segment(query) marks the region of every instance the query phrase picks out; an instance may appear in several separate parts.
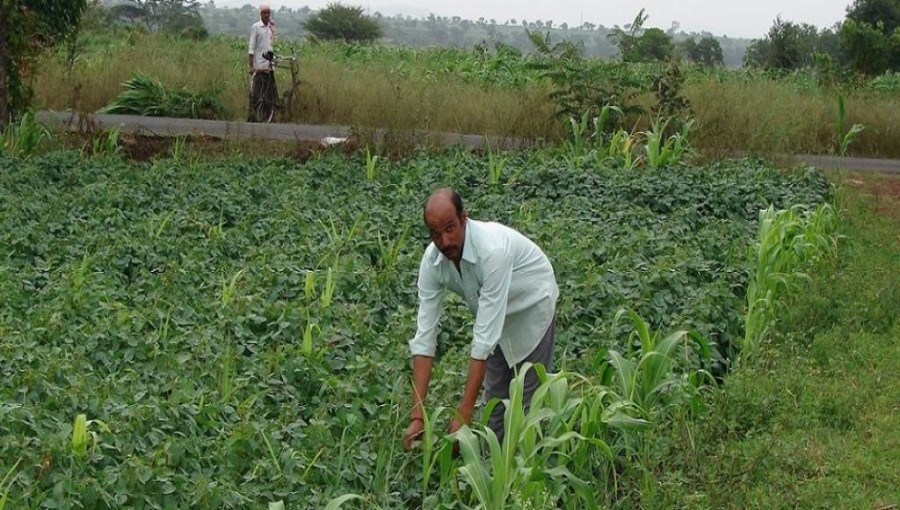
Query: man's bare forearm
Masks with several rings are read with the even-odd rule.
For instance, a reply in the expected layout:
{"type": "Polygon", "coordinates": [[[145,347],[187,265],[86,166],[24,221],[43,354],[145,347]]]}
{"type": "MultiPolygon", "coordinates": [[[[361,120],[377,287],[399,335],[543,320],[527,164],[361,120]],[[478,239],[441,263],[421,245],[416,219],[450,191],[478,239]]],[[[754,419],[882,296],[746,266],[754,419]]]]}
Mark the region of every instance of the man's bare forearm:
{"type": "Polygon", "coordinates": [[[428,389],[433,363],[433,358],[427,356],[417,355],[413,357],[413,391],[411,419],[424,419],[424,404],[428,389]]]}
{"type": "Polygon", "coordinates": [[[476,402],[481,390],[486,371],[487,362],[483,360],[470,359],[468,375],[466,385],[460,406],[459,411],[462,416],[465,423],[470,425],[472,418],[476,402]]]}
{"type": "Polygon", "coordinates": [[[249,54],[248,59],[248,65],[250,70],[253,70],[254,64],[253,66],[254,60],[254,56],[253,54],[249,54]]]}

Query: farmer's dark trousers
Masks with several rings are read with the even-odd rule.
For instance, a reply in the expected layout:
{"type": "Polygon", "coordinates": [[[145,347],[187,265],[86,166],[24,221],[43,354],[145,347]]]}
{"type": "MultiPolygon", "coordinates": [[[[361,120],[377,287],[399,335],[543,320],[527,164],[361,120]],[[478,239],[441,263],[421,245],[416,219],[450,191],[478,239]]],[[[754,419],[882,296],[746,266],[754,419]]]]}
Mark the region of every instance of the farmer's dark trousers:
{"type": "Polygon", "coordinates": [[[257,117],[257,113],[261,111],[269,111],[277,100],[277,94],[275,78],[273,72],[258,71],[253,75],[250,96],[250,100],[248,118],[248,122],[261,122],[265,120],[257,117]],[[266,108],[261,108],[262,104],[266,104],[266,108]]]}
{"type": "MultiPolygon", "coordinates": [[[[538,346],[520,363],[511,368],[499,348],[493,354],[488,357],[485,377],[483,385],[485,404],[495,397],[501,400],[509,398],[509,385],[516,374],[520,372],[523,364],[527,362],[542,364],[548,372],[552,370],[552,362],[555,339],[555,316],[538,346]]],[[[505,406],[502,402],[493,409],[488,425],[496,434],[501,444],[504,436],[504,416],[505,406]]],[[[523,400],[524,408],[526,413],[530,407],[530,401],[540,382],[533,367],[526,373],[523,400]]]]}

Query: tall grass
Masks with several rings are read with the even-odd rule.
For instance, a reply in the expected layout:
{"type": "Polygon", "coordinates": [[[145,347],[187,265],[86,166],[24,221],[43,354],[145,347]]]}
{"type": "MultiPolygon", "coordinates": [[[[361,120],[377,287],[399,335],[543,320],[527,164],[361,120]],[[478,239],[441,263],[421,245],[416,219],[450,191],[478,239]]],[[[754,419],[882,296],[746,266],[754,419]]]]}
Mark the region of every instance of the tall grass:
{"type": "MultiPolygon", "coordinates": [[[[464,77],[441,71],[424,50],[415,58],[352,60],[337,46],[300,46],[301,83],[291,116],[297,121],[387,129],[393,131],[436,131],[561,140],[568,136],[563,122],[553,116],[557,108],[548,98],[549,86],[537,80],[523,80],[515,86],[496,86],[467,81],[464,77]]],[[[138,72],[154,78],[170,89],[220,90],[228,119],[240,120],[246,116],[248,95],[244,39],[219,37],[199,42],[178,40],[162,36],[125,34],[94,45],[69,74],[62,56],[47,56],[39,62],[34,83],[39,106],[55,109],[71,108],[93,113],[112,101],[121,91],[121,84],[138,72]]],[[[744,151],[752,154],[803,153],[834,153],[834,120],[837,116],[836,90],[802,88],[790,83],[760,76],[736,80],[714,74],[695,77],[685,84],[683,93],[692,105],[696,131],[693,145],[707,157],[744,151]]],[[[867,126],[854,142],[850,155],[900,157],[900,95],[859,89],[846,94],[847,123],[867,126]]],[[[649,129],[651,118],[628,119],[630,129],[649,129]]],[[[645,93],[637,101],[649,110],[653,94],[645,93]]],[[[287,82],[284,75],[278,80],[280,92],[287,82]]]]}
{"type": "MultiPolygon", "coordinates": [[[[821,90],[800,90],[776,81],[764,80],[744,82],[708,80],[685,85],[685,94],[691,103],[697,123],[694,144],[708,156],[723,155],[739,151],[755,154],[789,154],[804,153],[829,154],[834,152],[834,119],[838,117],[837,92],[821,90]]],[[[881,157],[900,157],[900,95],[858,91],[846,96],[847,123],[865,125],[867,129],[854,140],[851,155],[881,157]]]]}

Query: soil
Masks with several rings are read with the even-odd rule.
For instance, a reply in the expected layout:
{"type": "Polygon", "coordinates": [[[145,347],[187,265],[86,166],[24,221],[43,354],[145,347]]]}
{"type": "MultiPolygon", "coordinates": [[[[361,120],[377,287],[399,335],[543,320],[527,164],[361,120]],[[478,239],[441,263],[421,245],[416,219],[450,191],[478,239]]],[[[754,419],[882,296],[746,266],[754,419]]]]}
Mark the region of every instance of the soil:
{"type": "Polygon", "coordinates": [[[900,176],[876,175],[865,173],[856,173],[846,177],[843,182],[848,188],[870,197],[876,212],[900,220],[900,176]]]}

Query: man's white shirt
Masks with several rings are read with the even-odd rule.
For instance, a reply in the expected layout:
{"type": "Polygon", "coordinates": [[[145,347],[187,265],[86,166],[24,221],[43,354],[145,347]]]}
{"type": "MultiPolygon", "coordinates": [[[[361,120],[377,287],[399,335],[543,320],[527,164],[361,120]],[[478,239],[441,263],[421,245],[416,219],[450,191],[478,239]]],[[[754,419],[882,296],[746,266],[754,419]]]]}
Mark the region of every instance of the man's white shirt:
{"type": "Polygon", "coordinates": [[[471,353],[471,358],[484,360],[499,346],[510,368],[520,362],[537,347],[554,318],[556,303],[559,293],[552,265],[538,246],[518,231],[498,223],[467,219],[465,241],[459,272],[452,261],[443,256],[433,242],[428,246],[421,261],[417,283],[419,303],[416,336],[408,343],[412,355],[435,356],[444,291],[448,289],[461,297],[475,316],[475,322],[471,353]]]}
{"type": "Polygon", "coordinates": [[[254,70],[271,70],[271,66],[270,62],[264,59],[262,55],[269,51],[273,51],[273,25],[270,23],[267,27],[262,21],[258,21],[252,26],[249,37],[249,54],[253,54],[253,66],[254,70]]]}

